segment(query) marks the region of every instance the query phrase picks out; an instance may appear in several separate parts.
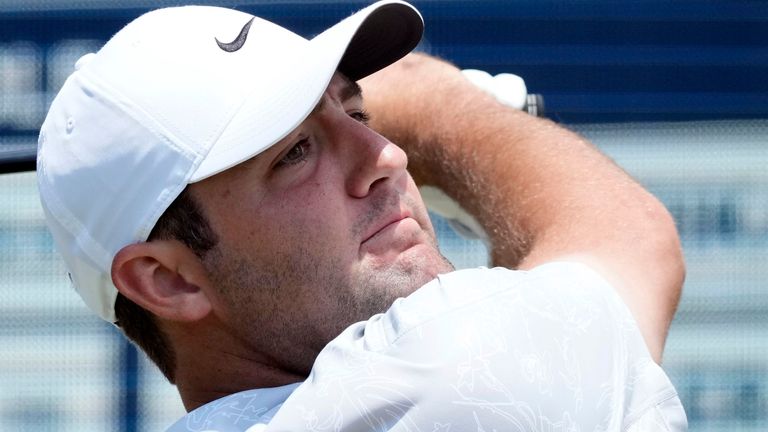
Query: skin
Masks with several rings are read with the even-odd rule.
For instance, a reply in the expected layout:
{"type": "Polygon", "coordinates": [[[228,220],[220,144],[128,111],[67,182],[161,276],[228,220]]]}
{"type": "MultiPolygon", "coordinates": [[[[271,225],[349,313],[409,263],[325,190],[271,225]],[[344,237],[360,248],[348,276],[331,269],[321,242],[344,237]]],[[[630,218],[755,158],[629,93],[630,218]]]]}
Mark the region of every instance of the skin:
{"type": "Polygon", "coordinates": [[[509,109],[468,82],[454,66],[426,56],[413,54],[361,82],[372,119],[368,129],[361,114],[363,100],[338,73],[315,110],[293,133],[259,156],[189,187],[221,241],[202,261],[179,241],[161,240],[125,246],[113,260],[112,279],[122,294],[154,314],[176,353],[175,380],[186,409],[191,410],[210,401],[246,389],[277,386],[304,380],[321,348],[348,325],[387,309],[395,298],[409,294],[436,275],[453,269],[437,250],[433,229],[414,181],[443,189],[476,218],[491,237],[493,264],[525,270],[553,260],[582,261],[602,274],[614,287],[636,319],[651,354],[660,362],[667,333],[679,299],[684,275],[684,263],[674,222],[662,204],[585,140],[552,123],[509,109]]]}

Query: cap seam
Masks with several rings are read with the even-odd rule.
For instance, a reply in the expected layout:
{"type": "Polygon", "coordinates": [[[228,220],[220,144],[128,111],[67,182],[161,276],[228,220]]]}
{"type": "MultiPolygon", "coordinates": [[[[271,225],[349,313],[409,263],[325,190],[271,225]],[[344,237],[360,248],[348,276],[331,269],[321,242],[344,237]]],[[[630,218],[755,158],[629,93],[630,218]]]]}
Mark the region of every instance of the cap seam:
{"type": "Polygon", "coordinates": [[[193,149],[186,145],[186,141],[179,138],[176,133],[171,130],[156,119],[156,116],[165,119],[162,115],[155,116],[126,95],[119,91],[96,75],[85,71],[81,71],[76,78],[93,85],[100,91],[96,93],[102,101],[117,108],[155,136],[171,146],[175,150],[181,153],[188,159],[200,163],[196,160],[201,158],[200,149],[193,149]],[[147,120],[150,124],[149,125],[143,120],[147,120]]]}
{"type": "MultiPolygon", "coordinates": [[[[160,141],[167,145],[177,153],[192,162],[190,166],[185,173],[181,182],[173,188],[174,198],[180,194],[181,190],[188,184],[189,180],[207,155],[201,152],[202,148],[193,149],[175,133],[158,121],[156,117],[165,118],[160,115],[154,115],[143,108],[131,98],[127,97],[121,92],[91,73],[82,73],[79,79],[92,85],[98,90],[95,94],[106,104],[111,105],[130,118],[160,141]]],[[[136,237],[130,240],[135,241],[145,241],[149,235],[156,222],[168,206],[158,206],[156,210],[147,216],[135,231],[136,237]]],[[[167,197],[172,193],[166,189],[157,199],[167,203],[167,197]]]]}
{"type": "MultiPolygon", "coordinates": [[[[44,199],[43,206],[49,208],[54,207],[55,211],[48,211],[49,215],[51,216],[72,235],[75,240],[77,247],[84,251],[95,249],[95,252],[99,252],[103,257],[109,254],[90,234],[85,228],[78,218],[73,215],[57,196],[48,190],[49,189],[40,183],[39,188],[39,192],[44,199]],[[83,239],[87,240],[92,245],[88,247],[83,247],[83,239]],[[67,219],[62,219],[60,215],[65,217],[67,219]]],[[[87,253],[88,257],[99,265],[103,265],[105,263],[100,263],[93,257],[91,253],[87,253]]],[[[48,178],[47,168],[42,167],[42,171],[43,177],[48,178]]],[[[51,183],[46,181],[46,185],[51,183]]]]}

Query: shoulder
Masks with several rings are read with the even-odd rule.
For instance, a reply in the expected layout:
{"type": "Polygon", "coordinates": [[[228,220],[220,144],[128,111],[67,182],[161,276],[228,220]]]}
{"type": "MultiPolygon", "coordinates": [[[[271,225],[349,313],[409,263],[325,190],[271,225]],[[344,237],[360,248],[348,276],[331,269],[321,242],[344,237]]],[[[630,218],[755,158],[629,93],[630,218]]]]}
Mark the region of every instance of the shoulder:
{"type": "Polygon", "coordinates": [[[482,334],[502,333],[510,342],[529,337],[536,339],[545,338],[576,337],[575,330],[579,329],[578,338],[604,337],[603,330],[608,326],[627,330],[626,336],[634,335],[635,325],[631,314],[610,285],[597,273],[584,264],[573,262],[552,262],[527,271],[518,271],[502,268],[461,270],[440,276],[408,297],[398,301],[384,314],[369,322],[372,331],[381,320],[385,329],[394,329],[386,334],[387,344],[403,344],[408,333],[417,330],[422,332],[428,329],[431,335],[446,332],[453,334],[460,329],[472,329],[475,338],[482,338],[482,334]]]}
{"type": "Polygon", "coordinates": [[[580,263],[548,263],[529,271],[513,271],[501,268],[464,270],[443,275],[395,304],[385,313],[351,326],[321,352],[307,381],[293,394],[275,420],[284,430],[297,430],[309,424],[337,424],[349,427],[359,421],[375,424],[432,425],[436,418],[458,430],[474,429],[481,424],[487,430],[506,430],[513,424],[527,424],[526,429],[542,429],[557,424],[594,430],[625,430],[629,424],[646,424],[648,411],[669,402],[676,413],[683,413],[675,392],[662,370],[652,361],[629,311],[601,276],[580,263]],[[299,418],[296,413],[313,413],[311,417],[299,418]]]}
{"type": "MultiPolygon", "coordinates": [[[[553,317],[560,323],[569,316],[592,317],[595,313],[588,313],[588,309],[597,307],[608,308],[614,318],[631,319],[631,315],[609,284],[599,275],[584,264],[564,261],[548,263],[526,271],[512,270],[505,268],[477,268],[460,270],[440,275],[407,297],[396,300],[385,313],[375,315],[368,320],[352,325],[328,345],[332,348],[355,349],[377,352],[391,349],[396,345],[413,340],[414,336],[407,337],[412,331],[421,334],[427,330],[432,334],[452,334],[455,320],[489,324],[495,316],[503,317],[503,322],[514,327],[516,321],[529,320],[538,313],[540,319],[544,310],[556,307],[568,309],[570,314],[553,317]]],[[[495,328],[488,331],[504,330],[495,328]]]]}
{"type": "Polygon", "coordinates": [[[623,304],[608,283],[598,274],[584,264],[564,261],[548,263],[526,271],[512,270],[505,268],[480,268],[460,270],[439,276],[406,298],[397,300],[386,313],[373,319],[374,323],[381,320],[395,321],[398,334],[389,334],[389,339],[399,336],[410,329],[446,315],[456,318],[462,315],[485,314],[496,312],[510,315],[498,306],[508,307],[525,304],[534,307],[521,312],[521,318],[544,305],[551,305],[553,300],[562,305],[575,307],[589,303],[606,304],[621,311],[623,304]]]}

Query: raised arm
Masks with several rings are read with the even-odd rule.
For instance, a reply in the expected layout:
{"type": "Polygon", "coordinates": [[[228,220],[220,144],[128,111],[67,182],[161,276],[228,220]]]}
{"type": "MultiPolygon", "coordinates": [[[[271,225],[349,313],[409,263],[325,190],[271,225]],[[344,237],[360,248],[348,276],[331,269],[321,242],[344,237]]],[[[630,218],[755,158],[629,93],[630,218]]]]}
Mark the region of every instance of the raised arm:
{"type": "Polygon", "coordinates": [[[409,157],[409,169],[418,184],[433,185],[443,190],[478,220],[491,238],[493,265],[525,269],[553,260],[572,260],[584,262],[602,274],[615,288],[633,313],[653,357],[660,362],[668,329],[677,306],[684,277],[684,263],[674,222],[662,204],[592,145],[577,135],[555,124],[506,107],[465,79],[457,68],[440,60],[418,54],[409,56],[392,66],[362,81],[366,108],[372,115],[371,126],[405,149],[409,157]]]}

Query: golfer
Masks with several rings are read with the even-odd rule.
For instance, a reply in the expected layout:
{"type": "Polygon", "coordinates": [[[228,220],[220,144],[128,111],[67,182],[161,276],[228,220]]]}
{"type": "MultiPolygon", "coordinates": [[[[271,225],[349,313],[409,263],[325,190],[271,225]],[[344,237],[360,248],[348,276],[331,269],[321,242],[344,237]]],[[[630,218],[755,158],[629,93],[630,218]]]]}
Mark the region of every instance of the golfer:
{"type": "Polygon", "coordinates": [[[687,421],[674,388],[658,365],[683,282],[684,266],[674,222],[658,201],[585,140],[554,124],[507,107],[466,79],[456,67],[426,55],[407,55],[421,38],[423,21],[413,6],[394,0],[373,4],[309,40],[267,21],[235,10],[202,6],[161,9],[142,15],[119,32],[97,53],[82,57],[52,104],[39,138],[38,183],[47,221],[75,288],[95,314],[121,328],[177,387],[189,413],[170,428],[179,431],[684,431],[687,421]],[[456,270],[441,254],[417,184],[442,189],[482,226],[490,244],[493,268],[456,270]]]}

